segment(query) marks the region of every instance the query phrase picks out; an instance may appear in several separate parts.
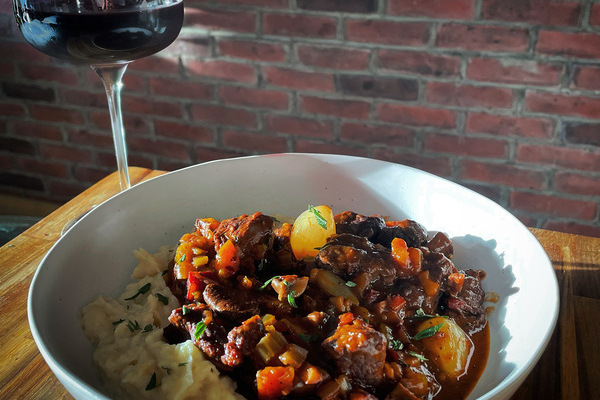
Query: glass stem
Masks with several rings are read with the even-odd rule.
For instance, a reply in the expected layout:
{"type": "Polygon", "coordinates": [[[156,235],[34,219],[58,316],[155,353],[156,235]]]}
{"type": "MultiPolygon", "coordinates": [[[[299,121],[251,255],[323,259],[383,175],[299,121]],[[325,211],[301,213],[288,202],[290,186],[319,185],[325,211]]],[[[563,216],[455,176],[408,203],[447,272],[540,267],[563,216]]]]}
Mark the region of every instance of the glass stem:
{"type": "Polygon", "coordinates": [[[116,157],[121,192],[131,187],[128,170],[127,151],[122,117],[121,104],[121,90],[123,86],[122,79],[128,64],[92,65],[92,69],[94,69],[102,81],[106,92],[110,114],[116,157]]]}

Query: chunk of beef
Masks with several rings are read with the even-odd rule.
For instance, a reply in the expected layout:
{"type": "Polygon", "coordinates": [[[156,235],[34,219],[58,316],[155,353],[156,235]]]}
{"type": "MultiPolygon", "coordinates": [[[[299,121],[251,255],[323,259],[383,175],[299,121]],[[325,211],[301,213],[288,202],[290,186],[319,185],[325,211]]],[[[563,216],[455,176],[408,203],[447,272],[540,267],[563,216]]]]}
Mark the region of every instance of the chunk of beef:
{"type": "Polygon", "coordinates": [[[430,251],[444,254],[447,258],[452,258],[453,254],[453,244],[449,237],[445,233],[441,232],[437,232],[427,243],[427,247],[430,251]]]}
{"type": "Polygon", "coordinates": [[[215,312],[222,317],[232,321],[240,322],[259,312],[259,303],[255,292],[243,289],[235,289],[216,284],[208,284],[203,291],[203,298],[205,303],[209,306],[211,310],[215,312]]]}
{"type": "Polygon", "coordinates": [[[371,216],[371,217],[362,215],[349,211],[345,211],[334,216],[334,220],[336,225],[336,231],[338,234],[347,233],[367,238],[369,240],[371,240],[377,236],[383,227],[385,227],[385,221],[379,216],[371,216]]]}
{"type": "Polygon", "coordinates": [[[345,374],[354,386],[366,388],[376,386],[383,381],[384,367],[386,357],[387,341],[384,335],[360,319],[353,319],[352,315],[345,314],[340,317],[340,322],[334,333],[323,342],[323,346],[328,355],[334,360],[338,374],[345,374]]]}
{"type": "Polygon", "coordinates": [[[457,272],[457,270],[452,261],[443,254],[438,252],[429,251],[426,247],[422,248],[423,261],[422,269],[429,271],[429,279],[441,285],[450,274],[457,272]]]}
{"type": "Polygon", "coordinates": [[[414,221],[408,219],[398,222],[390,223],[383,227],[375,239],[375,242],[389,248],[393,239],[397,237],[403,239],[409,247],[419,247],[425,245],[427,242],[427,231],[421,225],[414,221]]]}
{"type": "Polygon", "coordinates": [[[446,300],[447,309],[447,313],[450,317],[454,318],[464,331],[470,334],[474,333],[480,330],[485,326],[486,320],[485,310],[483,306],[485,293],[481,286],[481,281],[485,276],[485,272],[469,269],[460,272],[464,273],[465,277],[461,290],[454,296],[448,296],[446,300]]]}
{"type": "Polygon", "coordinates": [[[331,271],[347,280],[351,279],[359,273],[366,273],[373,288],[377,290],[382,290],[392,286],[396,277],[396,272],[395,263],[390,250],[380,245],[374,244],[369,241],[365,237],[361,237],[350,234],[341,234],[335,236],[327,242],[327,244],[319,253],[317,257],[317,264],[331,271]]]}
{"type": "Polygon", "coordinates": [[[398,293],[406,300],[405,307],[408,315],[413,314],[416,310],[421,309],[428,314],[434,314],[439,302],[439,292],[434,296],[428,296],[419,280],[416,278],[401,281],[398,287],[398,293]]]}
{"type": "Polygon", "coordinates": [[[231,329],[227,335],[228,342],[225,344],[224,353],[221,357],[221,362],[226,365],[232,367],[236,367],[242,363],[244,358],[252,354],[258,343],[265,333],[265,327],[261,319],[257,314],[245,321],[241,325],[231,329]]]}
{"type": "Polygon", "coordinates": [[[258,212],[251,215],[242,215],[238,217],[223,220],[215,230],[215,247],[217,249],[228,240],[232,240],[238,249],[241,267],[250,268],[253,272],[253,265],[254,261],[263,258],[264,254],[272,244],[273,228],[273,218],[258,212]]]}

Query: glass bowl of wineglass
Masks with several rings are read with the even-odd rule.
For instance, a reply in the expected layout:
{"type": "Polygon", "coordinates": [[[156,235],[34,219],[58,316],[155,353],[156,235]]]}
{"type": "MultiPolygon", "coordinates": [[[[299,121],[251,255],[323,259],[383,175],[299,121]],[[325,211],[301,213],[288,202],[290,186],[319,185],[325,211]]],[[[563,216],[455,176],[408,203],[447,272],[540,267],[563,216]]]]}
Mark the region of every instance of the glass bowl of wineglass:
{"type": "Polygon", "coordinates": [[[170,45],[178,36],[183,23],[183,0],[13,0],[13,7],[17,24],[24,37],[33,47],[46,54],[78,64],[89,64],[99,75],[104,85],[107,96],[120,181],[120,189],[124,190],[130,187],[127,165],[127,155],[125,135],[122,119],[120,94],[122,86],[122,78],[129,63],[135,60],[155,54],[170,45]]]}

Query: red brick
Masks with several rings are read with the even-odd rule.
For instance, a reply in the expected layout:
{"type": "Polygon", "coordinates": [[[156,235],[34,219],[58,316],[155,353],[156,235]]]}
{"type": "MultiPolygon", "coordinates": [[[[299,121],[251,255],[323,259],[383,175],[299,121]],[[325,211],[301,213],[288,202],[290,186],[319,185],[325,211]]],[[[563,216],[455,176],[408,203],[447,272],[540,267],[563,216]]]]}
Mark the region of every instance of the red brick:
{"type": "Polygon", "coordinates": [[[303,64],[316,67],[337,69],[338,70],[363,70],[368,68],[369,59],[371,54],[370,50],[334,47],[323,47],[308,45],[300,45],[297,49],[298,58],[303,64]]]}
{"type": "Polygon", "coordinates": [[[567,123],[565,130],[565,137],[567,141],[571,143],[588,145],[600,147],[600,135],[597,133],[600,132],[600,124],[588,123],[567,123]]]}
{"type": "Polygon", "coordinates": [[[189,123],[183,123],[168,121],[154,120],[154,130],[156,135],[168,138],[192,140],[195,143],[213,143],[215,139],[215,135],[212,129],[205,127],[192,125],[189,123]]]}
{"type": "MultiPolygon", "coordinates": [[[[130,151],[128,155],[128,160],[129,166],[135,166],[153,169],[155,168],[154,162],[150,155],[142,155],[138,153],[133,153],[130,151]]],[[[116,159],[115,155],[113,150],[113,152],[99,152],[97,156],[97,166],[103,166],[110,167],[111,169],[116,170],[116,159]]]]}
{"type": "Polygon", "coordinates": [[[415,46],[424,45],[428,42],[430,35],[429,31],[430,27],[429,23],[425,22],[403,22],[376,20],[347,19],[345,26],[345,39],[349,41],[372,43],[403,45],[415,46]]]}
{"type": "Polygon", "coordinates": [[[380,120],[388,122],[392,122],[418,126],[431,126],[441,128],[454,128],[456,125],[456,113],[450,110],[429,108],[418,106],[410,106],[395,104],[382,103],[377,106],[377,114],[380,120]]]}
{"type": "Polygon", "coordinates": [[[565,95],[556,93],[542,92],[535,92],[527,91],[525,99],[525,110],[558,115],[563,115],[593,118],[597,118],[600,114],[600,98],[572,95],[565,95]]]}
{"type": "Polygon", "coordinates": [[[384,49],[378,51],[377,58],[377,67],[387,71],[394,71],[420,75],[440,77],[458,77],[460,73],[460,60],[458,57],[411,51],[401,51],[384,49]]]}
{"type": "Polygon", "coordinates": [[[76,180],[80,182],[95,183],[109,175],[113,171],[104,168],[85,166],[76,165],[74,169],[74,176],[76,180]]]}
{"type": "Polygon", "coordinates": [[[573,86],[577,88],[593,90],[600,90],[600,68],[596,67],[586,66],[575,66],[573,74],[573,86]]]}
{"type": "Polygon", "coordinates": [[[192,105],[191,110],[192,120],[230,126],[237,126],[249,128],[255,128],[257,125],[257,121],[255,113],[249,111],[214,105],[192,105]]]}
{"type": "Polygon", "coordinates": [[[185,26],[213,31],[228,31],[248,33],[254,32],[256,23],[256,16],[254,12],[248,11],[235,11],[222,8],[216,9],[212,9],[205,6],[201,8],[185,7],[185,26]]]}
{"type": "Polygon", "coordinates": [[[394,15],[448,19],[472,19],[474,16],[474,0],[469,0],[388,0],[388,15],[394,15]]]}
{"type": "MultiPolygon", "coordinates": [[[[123,122],[127,136],[132,133],[139,134],[148,134],[149,130],[147,118],[145,116],[129,115],[123,115],[123,122]]],[[[90,112],[89,117],[93,125],[100,129],[111,131],[111,125],[110,118],[108,114],[108,109],[104,112],[90,112]]]]}
{"type": "Polygon", "coordinates": [[[587,151],[582,149],[548,146],[524,144],[519,144],[516,149],[515,160],[521,162],[552,165],[573,169],[592,171],[600,171],[600,151],[587,151]]]}
{"type": "Polygon", "coordinates": [[[84,121],[83,117],[79,110],[72,108],[67,108],[60,106],[33,105],[29,105],[30,116],[36,120],[76,124],[82,124],[84,121]]]}
{"type": "Polygon", "coordinates": [[[473,180],[492,184],[509,186],[515,188],[542,189],[546,187],[546,174],[543,172],[515,166],[504,163],[487,163],[465,160],[460,165],[460,178],[466,180],[473,180]]]}
{"type": "Polygon", "coordinates": [[[95,148],[100,149],[110,150],[114,148],[114,144],[113,140],[112,135],[108,133],[104,133],[92,132],[86,128],[81,129],[68,129],[68,139],[69,143],[75,144],[79,144],[85,146],[91,146],[95,148]]]}
{"type": "Polygon", "coordinates": [[[356,142],[368,144],[382,144],[386,146],[407,147],[411,147],[414,143],[415,133],[408,129],[383,125],[369,125],[362,123],[344,123],[340,128],[340,140],[345,141],[356,142]]]}
{"type": "Polygon", "coordinates": [[[40,192],[44,190],[44,182],[40,178],[27,175],[20,173],[16,173],[4,171],[0,171],[0,186],[9,186],[29,190],[40,191],[40,192]]]}
{"type": "Polygon", "coordinates": [[[493,108],[512,108],[513,94],[511,89],[486,86],[456,85],[451,83],[435,82],[428,82],[426,89],[426,101],[431,103],[462,107],[493,108]]]}
{"type": "Polygon", "coordinates": [[[240,63],[235,63],[217,60],[206,61],[194,60],[186,60],[184,63],[186,70],[193,76],[197,76],[220,79],[228,81],[233,81],[247,83],[255,83],[257,79],[255,68],[252,66],[240,63]]]}
{"type": "Polygon", "coordinates": [[[221,55],[258,61],[282,62],[286,60],[287,55],[285,46],[278,43],[251,41],[253,40],[242,40],[222,38],[218,38],[217,43],[218,53],[221,55]]]}
{"type": "Polygon", "coordinates": [[[590,11],[589,22],[590,25],[600,25],[600,4],[595,3],[594,5],[593,3],[590,11]]]}
{"type": "Polygon", "coordinates": [[[160,52],[160,57],[169,61],[175,65],[178,65],[178,57],[206,57],[211,56],[211,41],[210,37],[202,35],[198,36],[197,34],[190,32],[190,33],[183,31],[174,42],[165,49],[160,52]]]}
{"type": "Polygon", "coordinates": [[[289,107],[288,93],[274,90],[269,90],[243,87],[239,86],[221,86],[219,94],[220,99],[225,103],[229,104],[261,108],[265,108],[277,110],[287,110],[289,107]]]}
{"type": "Polygon", "coordinates": [[[49,175],[59,178],[67,178],[69,175],[69,171],[68,164],[60,162],[41,160],[36,158],[20,157],[18,160],[18,168],[23,171],[29,173],[49,175]]]}
{"type": "Polygon", "coordinates": [[[282,8],[289,8],[289,0],[218,0],[218,3],[228,4],[232,4],[257,7],[282,8]]]}
{"type": "Polygon", "coordinates": [[[354,75],[339,74],[337,77],[337,91],[345,94],[364,97],[383,98],[408,101],[418,99],[419,85],[417,79],[408,79],[396,77],[387,77],[367,75],[354,75]]]}
{"type": "Polygon", "coordinates": [[[560,220],[550,220],[544,224],[543,228],[546,229],[580,235],[590,236],[595,237],[600,237],[600,227],[596,224],[588,225],[575,222],[566,221],[560,220]]]}
{"type": "Polygon", "coordinates": [[[314,90],[326,92],[332,92],[334,89],[334,82],[333,75],[328,73],[308,72],[288,68],[270,67],[263,67],[262,70],[265,83],[271,85],[285,87],[293,89],[310,90],[314,90]]]}
{"type": "Polygon", "coordinates": [[[495,59],[487,58],[472,58],[467,65],[467,78],[472,80],[512,84],[522,84],[544,86],[558,85],[564,68],[560,65],[544,63],[533,61],[516,60],[508,58],[495,59]]]}
{"type": "Polygon", "coordinates": [[[372,154],[373,158],[409,166],[432,173],[439,176],[451,176],[452,172],[451,159],[438,156],[431,157],[413,153],[398,153],[386,147],[380,147],[373,149],[372,154]]]}
{"type": "Polygon", "coordinates": [[[468,50],[493,51],[520,52],[526,51],[529,45],[529,34],[527,29],[523,28],[514,28],[495,26],[474,25],[451,23],[444,23],[439,26],[436,36],[436,46],[444,48],[452,48],[468,50]]]}
{"type": "Polygon", "coordinates": [[[77,70],[73,69],[72,66],[64,67],[44,65],[26,64],[20,64],[19,67],[22,75],[27,79],[39,81],[51,81],[61,84],[73,86],[78,84],[77,70]]]}
{"type": "Polygon", "coordinates": [[[377,11],[377,0],[297,0],[297,6],[301,9],[316,11],[323,11],[343,13],[371,13],[377,11]]]}
{"type": "Polygon", "coordinates": [[[108,104],[106,94],[103,92],[90,92],[89,90],[69,89],[63,89],[61,92],[62,103],[65,104],[80,107],[92,107],[97,108],[108,109],[108,104]]]}
{"type": "Polygon", "coordinates": [[[219,148],[198,147],[195,152],[195,158],[197,162],[204,162],[222,159],[237,157],[242,156],[247,154],[243,152],[230,150],[226,150],[219,147],[219,148]]]}
{"type": "Polygon", "coordinates": [[[34,155],[35,153],[35,146],[33,142],[29,140],[20,138],[12,137],[0,137],[0,149],[6,152],[19,154],[34,155]]]}
{"type": "Polygon", "coordinates": [[[596,196],[600,194],[600,176],[591,176],[567,172],[557,172],[554,177],[554,188],[559,192],[576,194],[590,196],[596,196]]]}
{"type": "Polygon", "coordinates": [[[593,33],[567,32],[540,30],[538,34],[538,39],[535,53],[559,56],[590,58],[600,58],[600,35],[593,33]]]}
{"type": "Polygon", "coordinates": [[[177,159],[181,161],[190,160],[190,155],[189,146],[186,144],[173,142],[168,140],[153,140],[140,137],[130,137],[127,142],[130,149],[135,152],[136,151],[142,153],[149,153],[156,155],[177,159]]]}
{"type": "Polygon", "coordinates": [[[476,157],[499,158],[506,158],[508,154],[508,144],[505,140],[500,140],[484,138],[478,138],[454,135],[429,133],[424,135],[423,140],[423,148],[426,152],[443,153],[466,156],[476,157]]]}
{"type": "Polygon", "coordinates": [[[47,63],[52,61],[51,57],[41,52],[25,42],[14,42],[0,41],[0,54],[9,55],[12,61],[24,61],[29,63],[33,62],[40,63],[47,63]]]}
{"type": "Polygon", "coordinates": [[[48,192],[52,194],[52,199],[56,201],[60,201],[65,202],[75,197],[89,187],[91,185],[78,182],[60,180],[56,180],[48,180],[47,184],[47,188],[48,192]]]}
{"type": "Polygon", "coordinates": [[[467,115],[465,132],[486,133],[503,136],[511,136],[537,138],[552,138],[554,135],[555,122],[549,119],[521,117],[498,115],[492,115],[483,113],[469,112],[467,115]]]}
{"type": "Polygon", "coordinates": [[[331,99],[307,96],[301,96],[299,102],[301,109],[308,113],[328,115],[336,116],[344,118],[363,119],[369,118],[370,104],[371,103],[352,100],[338,99],[331,99]]]}
{"type": "Polygon", "coordinates": [[[224,131],[222,135],[223,141],[223,145],[228,148],[234,148],[251,152],[270,153],[280,153],[285,152],[288,150],[286,138],[255,133],[231,131],[224,131]]]}
{"type": "Polygon", "coordinates": [[[323,39],[332,39],[336,37],[337,22],[336,18],[316,16],[311,16],[295,14],[287,14],[265,13],[262,17],[262,33],[268,35],[277,35],[307,37],[311,37],[323,39]]]}
{"type": "Polygon", "coordinates": [[[309,137],[327,139],[333,139],[333,125],[331,121],[326,121],[289,116],[275,115],[266,115],[264,120],[265,130],[274,133],[282,133],[297,136],[309,137]]]}
{"type": "MultiPolygon", "coordinates": [[[[137,74],[139,72],[134,69],[128,68],[125,73],[122,80],[123,86],[122,93],[129,93],[133,92],[146,93],[146,78],[137,74]]],[[[85,79],[83,85],[80,85],[80,88],[84,88],[88,87],[92,89],[105,91],[102,81],[94,70],[89,69],[89,71],[86,70],[85,79]]],[[[133,62],[130,66],[134,64],[133,62]]]]}
{"type": "Polygon", "coordinates": [[[177,118],[181,118],[183,115],[183,110],[180,105],[172,102],[158,101],[155,99],[149,99],[146,97],[139,97],[123,96],[123,111],[129,113],[145,114],[151,116],[163,116],[177,118]]]}
{"type": "Polygon", "coordinates": [[[510,207],[531,213],[542,214],[550,216],[574,218],[584,220],[591,220],[595,218],[598,206],[596,203],[589,201],[575,200],[559,197],[534,193],[524,192],[512,192],[510,195],[510,207]]]}
{"type": "Polygon", "coordinates": [[[543,0],[483,0],[481,14],[483,19],[491,20],[529,23],[533,25],[578,26],[581,9],[579,2],[571,1],[562,2],[543,0]]]}
{"type": "Polygon", "coordinates": [[[0,103],[0,115],[3,116],[15,116],[13,117],[23,116],[25,113],[25,109],[23,105],[15,103],[6,103],[2,102],[4,103],[0,103]]]}
{"type": "Polygon", "coordinates": [[[38,138],[55,141],[58,141],[62,140],[62,135],[61,130],[57,127],[41,122],[15,121],[13,125],[12,125],[14,133],[19,136],[35,137],[38,138]]]}
{"type": "Polygon", "coordinates": [[[150,93],[162,96],[169,96],[179,98],[188,98],[196,100],[209,100],[213,97],[214,89],[213,85],[198,82],[182,81],[181,79],[161,78],[149,78],[150,93]]]}
{"type": "Polygon", "coordinates": [[[92,158],[92,153],[88,150],[82,149],[73,145],[63,144],[58,145],[45,143],[40,143],[39,145],[40,153],[43,157],[55,161],[60,160],[78,163],[84,163],[89,162],[92,158]]]}
{"type": "Polygon", "coordinates": [[[12,82],[3,82],[1,86],[5,96],[10,98],[30,100],[35,101],[54,102],[56,98],[55,92],[53,88],[40,86],[36,84],[32,85],[28,84],[12,82]]]}
{"type": "Polygon", "coordinates": [[[363,147],[356,147],[345,144],[324,142],[315,140],[296,140],[294,148],[295,152],[308,153],[320,153],[335,154],[348,155],[362,157],[367,157],[367,149],[363,147]]]}
{"type": "Polygon", "coordinates": [[[125,77],[126,78],[129,73],[138,71],[143,72],[152,72],[159,73],[164,76],[166,74],[179,74],[179,63],[175,60],[161,57],[155,54],[154,56],[146,57],[136,60],[129,64],[125,77]]]}

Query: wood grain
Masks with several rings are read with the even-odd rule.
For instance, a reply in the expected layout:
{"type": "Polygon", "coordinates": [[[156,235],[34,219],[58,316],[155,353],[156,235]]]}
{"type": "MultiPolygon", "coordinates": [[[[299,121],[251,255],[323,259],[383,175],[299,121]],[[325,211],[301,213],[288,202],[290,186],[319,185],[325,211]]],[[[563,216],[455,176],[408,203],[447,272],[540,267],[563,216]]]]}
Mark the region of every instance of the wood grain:
{"type": "MultiPolygon", "coordinates": [[[[549,255],[557,275],[560,288],[561,306],[557,327],[546,350],[537,365],[514,396],[513,400],[536,399],[561,399],[565,400],[600,399],[600,342],[597,337],[600,330],[600,239],[537,229],[531,229],[549,255]]],[[[39,353],[31,335],[27,321],[27,292],[34,273],[42,258],[58,238],[65,224],[117,193],[119,189],[118,175],[112,174],[54,212],[0,249],[0,338],[0,399],[68,399],[72,398],[51,372],[39,353]]],[[[165,172],[139,168],[130,168],[130,177],[134,184],[160,175],[165,172]]]]}

